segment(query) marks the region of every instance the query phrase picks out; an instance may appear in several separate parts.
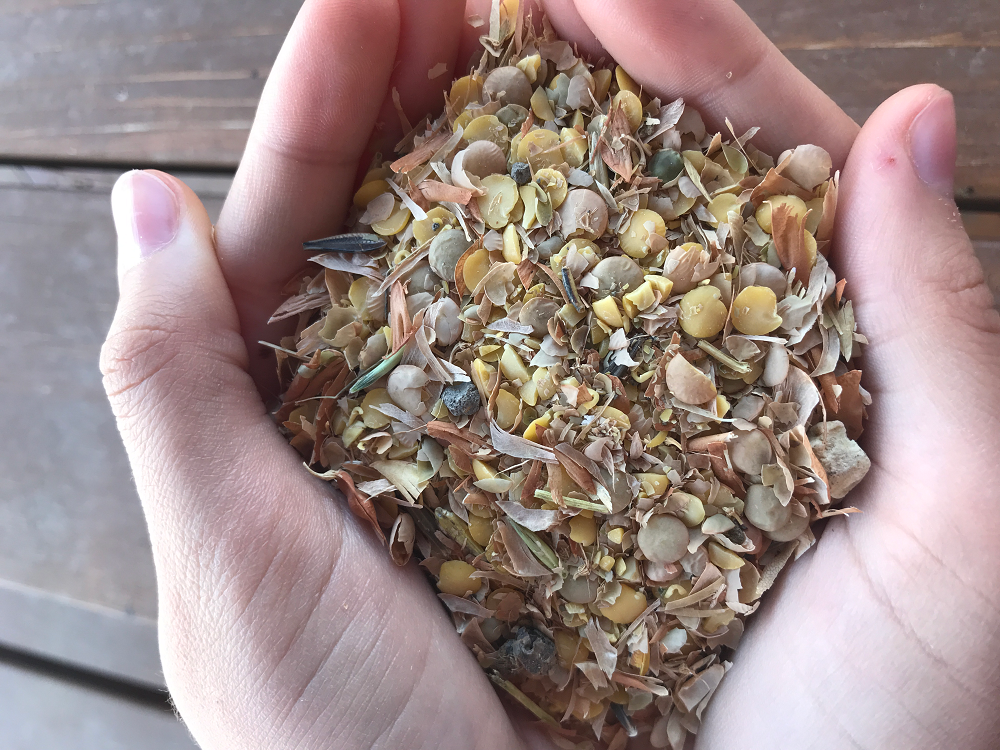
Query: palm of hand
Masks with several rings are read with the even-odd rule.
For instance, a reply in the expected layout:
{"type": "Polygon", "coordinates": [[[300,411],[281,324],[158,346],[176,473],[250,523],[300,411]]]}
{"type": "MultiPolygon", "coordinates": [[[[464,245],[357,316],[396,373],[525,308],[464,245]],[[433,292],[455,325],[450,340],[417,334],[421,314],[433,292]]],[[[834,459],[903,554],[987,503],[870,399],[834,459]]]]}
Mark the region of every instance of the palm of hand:
{"type": "MultiPolygon", "coordinates": [[[[468,60],[476,33],[462,22],[473,11],[488,19],[488,2],[442,3],[308,1],[271,75],[243,164],[217,228],[218,266],[203,271],[217,286],[196,305],[211,327],[194,331],[191,311],[169,310],[152,326],[135,325],[121,308],[104,356],[109,386],[149,519],[161,590],[161,630],[165,670],[179,709],[204,747],[516,747],[544,742],[520,737],[419,573],[394,567],[385,552],[310,478],[270,422],[258,393],[269,393],[269,357],[254,342],[275,336],[263,324],[281,300],[280,286],[302,264],[301,241],[332,233],[340,223],[373,121],[387,123],[380,143],[392,143],[396,116],[387,91],[397,88],[411,117],[439,107],[441,82],[425,76],[439,61],[468,60]],[[192,378],[191,362],[205,370],[192,378]]],[[[953,208],[914,174],[904,136],[912,118],[939,93],[930,87],[907,91],[877,113],[853,146],[858,127],[787,64],[728,0],[714,0],[698,11],[712,26],[674,3],[553,0],[545,4],[557,32],[588,50],[606,49],[652,92],[684,96],[716,124],[728,115],[738,126],[763,125],[757,144],[772,154],[799,143],[817,142],[845,163],[835,259],[872,346],[866,350],[865,382],[876,398],[866,445],[875,467],[853,501],[865,514],[832,523],[818,548],[799,562],[750,627],[736,663],[707,716],[700,742],[712,748],[737,735],[741,747],[944,746],[961,735],[972,748],[997,735],[995,676],[987,658],[995,649],[997,522],[986,501],[997,493],[1000,440],[988,426],[1000,410],[987,378],[1000,364],[1000,324],[953,208]],[[717,59],[689,59],[677,43],[688,49],[725,49],[717,59]],[[648,46],[632,43],[636,28],[649,38],[648,46]]]]}

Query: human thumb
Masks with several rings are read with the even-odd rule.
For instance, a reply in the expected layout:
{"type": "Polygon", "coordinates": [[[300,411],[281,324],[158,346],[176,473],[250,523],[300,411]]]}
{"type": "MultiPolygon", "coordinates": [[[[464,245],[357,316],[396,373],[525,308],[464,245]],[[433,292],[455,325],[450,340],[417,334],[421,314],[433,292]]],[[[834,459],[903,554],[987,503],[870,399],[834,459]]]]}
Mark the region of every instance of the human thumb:
{"type": "MultiPolygon", "coordinates": [[[[1000,319],[952,195],[956,126],[952,95],[935,85],[906,88],[882,104],[863,126],[845,166],[836,229],[835,263],[847,281],[847,296],[853,299],[858,326],[871,343],[863,349],[862,384],[873,393],[869,424],[862,440],[875,468],[865,486],[870,503],[863,503],[865,517],[852,527],[873,569],[904,568],[908,575],[932,558],[949,570],[975,570],[996,564],[1000,523],[987,509],[1000,479],[1000,432],[1000,397],[995,376],[1000,370],[1000,319]]],[[[940,569],[921,575],[943,581],[940,569]]]]}
{"type": "MultiPolygon", "coordinates": [[[[952,94],[935,85],[919,85],[902,90],[882,104],[864,125],[852,149],[843,174],[837,217],[835,263],[848,282],[847,295],[853,299],[860,326],[872,344],[866,351],[868,388],[892,390],[902,382],[934,395],[936,408],[964,411],[986,407],[994,419],[1000,417],[1000,399],[994,397],[991,405],[975,399],[973,394],[994,391],[992,383],[1000,363],[1000,322],[982,267],[964,230],[952,193],[956,150],[956,121],[952,94]]],[[[974,420],[988,425],[989,415],[979,410],[974,420]]]]}
{"type": "MultiPolygon", "coordinates": [[[[227,495],[217,490],[228,474],[249,462],[254,466],[286,473],[299,466],[272,425],[246,370],[247,355],[235,309],[215,253],[212,224],[197,196],[184,183],[160,171],[139,171],[123,174],[112,191],[112,207],[118,235],[120,302],[101,356],[105,385],[122,434],[149,523],[158,570],[163,571],[164,554],[181,555],[180,546],[199,543],[193,534],[179,535],[178,528],[212,536],[232,507],[227,495]],[[277,460],[289,466],[272,466],[277,460]]],[[[231,501],[252,512],[247,499],[231,501]]]]}
{"type": "Polygon", "coordinates": [[[128,453],[149,526],[158,580],[160,646],[165,677],[178,710],[201,747],[466,747],[480,734],[483,747],[511,748],[519,746],[499,702],[416,568],[399,569],[380,546],[351,520],[343,502],[331,502],[329,487],[303,471],[302,459],[275,428],[246,369],[247,355],[233,302],[218,264],[210,220],[195,195],[179,181],[157,171],[124,174],[111,195],[119,241],[120,303],[101,356],[105,384],[128,453]],[[442,734],[439,724],[421,720],[446,705],[452,713],[442,734]]]}

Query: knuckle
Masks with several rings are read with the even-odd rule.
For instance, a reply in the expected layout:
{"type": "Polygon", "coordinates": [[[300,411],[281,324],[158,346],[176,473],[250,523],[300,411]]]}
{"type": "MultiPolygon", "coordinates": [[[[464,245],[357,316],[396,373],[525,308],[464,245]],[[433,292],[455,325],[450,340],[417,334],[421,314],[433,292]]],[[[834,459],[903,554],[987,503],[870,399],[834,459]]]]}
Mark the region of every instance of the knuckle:
{"type": "Polygon", "coordinates": [[[917,285],[919,297],[936,312],[940,322],[950,325],[957,325],[986,334],[1000,335],[1000,322],[982,264],[976,256],[967,237],[963,234],[960,238],[950,239],[938,245],[936,252],[940,262],[920,265],[921,271],[914,280],[917,285]]]}
{"type": "Polygon", "coordinates": [[[181,355],[182,345],[168,320],[152,320],[138,325],[129,325],[110,332],[101,351],[101,367],[106,392],[114,407],[117,416],[128,416],[118,410],[134,401],[133,396],[147,395],[153,385],[164,379],[164,375],[171,377],[171,369],[181,355]]]}
{"type": "Polygon", "coordinates": [[[244,344],[236,332],[199,334],[199,329],[182,316],[169,313],[146,315],[139,321],[115,322],[101,350],[100,364],[105,390],[118,419],[127,419],[142,411],[147,411],[169,394],[180,389],[221,381],[220,377],[206,377],[207,372],[222,365],[242,367],[246,357],[244,344]]]}

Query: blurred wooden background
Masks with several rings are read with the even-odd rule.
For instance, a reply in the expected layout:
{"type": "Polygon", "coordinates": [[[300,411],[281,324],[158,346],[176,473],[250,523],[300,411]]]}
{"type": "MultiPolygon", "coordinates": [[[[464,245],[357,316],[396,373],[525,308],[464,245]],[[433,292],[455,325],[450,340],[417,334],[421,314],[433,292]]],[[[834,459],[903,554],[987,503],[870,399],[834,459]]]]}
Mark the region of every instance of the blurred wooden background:
{"type": "MultiPolygon", "coordinates": [[[[0,375],[0,694],[19,698],[0,702],[0,744],[12,750],[194,747],[165,702],[155,643],[156,592],[144,521],[97,371],[98,351],[115,306],[114,239],[107,197],[122,169],[154,166],[182,175],[202,196],[216,215],[243,148],[259,94],[301,0],[241,0],[207,3],[190,0],[0,0],[0,354],[5,364],[0,375]]],[[[1000,14],[997,0],[832,0],[821,4],[780,0],[741,0],[740,4],[786,55],[860,123],[887,96],[910,84],[932,80],[954,92],[958,109],[959,143],[956,195],[998,301],[1000,296],[1000,14]]]]}

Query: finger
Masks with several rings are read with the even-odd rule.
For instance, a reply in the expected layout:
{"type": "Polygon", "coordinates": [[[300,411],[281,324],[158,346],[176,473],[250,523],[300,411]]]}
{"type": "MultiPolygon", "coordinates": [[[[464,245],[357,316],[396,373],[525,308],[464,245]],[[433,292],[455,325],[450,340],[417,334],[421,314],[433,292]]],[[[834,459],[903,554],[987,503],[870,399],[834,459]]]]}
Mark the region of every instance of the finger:
{"type": "Polygon", "coordinates": [[[323,485],[303,472],[300,459],[275,430],[245,369],[247,360],[236,312],[213,248],[211,223],[196,196],[180,182],[160,172],[126,174],[115,186],[111,199],[119,235],[120,303],[102,354],[102,370],[148,520],[158,579],[161,647],[166,680],[186,724],[202,747],[426,747],[478,745],[515,750],[521,745],[492,690],[415,566],[402,571],[390,562],[388,554],[332,502],[323,485]],[[447,705],[447,722],[428,721],[447,705]]]}
{"type": "Polygon", "coordinates": [[[260,384],[273,383],[273,355],[255,344],[270,337],[265,321],[282,300],[281,287],[306,261],[301,242],[328,235],[340,225],[348,205],[358,161],[364,151],[387,90],[399,34],[399,11],[395,0],[308,0],[295,20],[266,85],[243,159],[216,228],[219,258],[234,299],[251,359],[251,370],[260,384]]]}
{"type": "Polygon", "coordinates": [[[964,230],[952,194],[956,146],[954,105],[950,93],[932,84],[907,88],[884,103],[864,125],[843,175],[836,234],[837,250],[834,259],[843,274],[868,337],[873,343],[870,355],[878,357],[879,388],[915,377],[937,379],[932,384],[942,395],[989,387],[1000,352],[997,345],[1000,324],[982,267],[964,230]],[[969,366],[957,367],[958,360],[969,366]],[[933,361],[942,367],[927,366],[933,361]]]}
{"type": "MultiPolygon", "coordinates": [[[[984,473],[1000,480],[994,457],[1000,452],[1000,438],[994,426],[1000,418],[1000,401],[995,388],[996,373],[1000,370],[1000,321],[980,263],[962,226],[953,197],[952,177],[955,163],[955,116],[952,95],[935,85],[911,86],[888,100],[866,121],[844,170],[837,216],[835,262],[846,280],[859,326],[871,344],[864,351],[865,386],[874,393],[870,427],[865,436],[876,463],[907,455],[914,466],[921,466],[921,484],[949,487],[956,499],[953,510],[964,500],[976,502],[984,473]],[[927,436],[927,425],[935,425],[933,435],[927,436]]],[[[871,511],[894,523],[916,526],[933,548],[995,549],[997,523],[985,523],[973,512],[944,527],[934,521],[925,527],[920,519],[938,518],[937,495],[913,492],[903,504],[899,493],[887,493],[871,511]],[[962,527],[966,534],[956,539],[953,534],[962,527]]]]}
{"type": "MultiPolygon", "coordinates": [[[[146,509],[154,542],[195,520],[208,529],[231,511],[220,499],[207,503],[200,484],[206,467],[216,468],[221,482],[229,478],[228,460],[244,466],[264,461],[256,472],[298,475],[299,464],[289,455],[246,372],[247,357],[235,309],[213,247],[211,223],[196,196],[178,180],[159,172],[133,172],[122,177],[113,189],[112,202],[119,239],[120,302],[101,357],[106,386],[146,509]],[[270,451],[248,451],[243,458],[232,437],[239,435],[240,444],[270,447],[270,451]]],[[[266,519],[273,511],[249,498],[246,511],[266,519]]]]}
{"type": "Polygon", "coordinates": [[[400,106],[409,124],[414,127],[423,117],[428,116],[432,119],[443,110],[443,94],[450,88],[453,78],[457,76],[459,47],[464,20],[464,0],[439,0],[429,3],[424,0],[400,0],[400,30],[399,43],[389,88],[380,111],[373,146],[387,158],[404,132],[393,96],[394,89],[400,99],[400,106]]]}
{"type": "MultiPolygon", "coordinates": [[[[576,44],[580,53],[594,62],[609,57],[580,15],[572,0],[521,0],[521,11],[525,19],[530,16],[538,31],[543,30],[540,20],[543,15],[548,18],[559,37],[576,44]]],[[[484,51],[479,37],[488,33],[492,0],[468,0],[465,12],[467,21],[463,27],[462,40],[459,55],[459,68],[464,74],[471,67],[475,67],[484,51]],[[468,19],[477,19],[483,24],[473,27],[468,23],[468,19]]]]}
{"type": "Polygon", "coordinates": [[[700,111],[712,129],[726,133],[725,118],[729,118],[738,134],[755,125],[762,128],[753,143],[774,156],[787,148],[808,142],[825,147],[838,167],[844,163],[859,127],[825,94],[791,64],[732,0],[706,0],[696,3],[673,0],[548,0],[546,4],[556,30],[595,54],[603,47],[647,91],[667,99],[682,97],[700,111]],[[571,3],[590,31],[583,32],[570,8],[571,3]]]}

